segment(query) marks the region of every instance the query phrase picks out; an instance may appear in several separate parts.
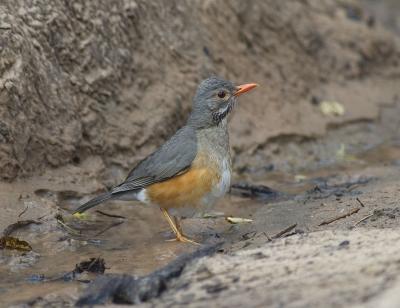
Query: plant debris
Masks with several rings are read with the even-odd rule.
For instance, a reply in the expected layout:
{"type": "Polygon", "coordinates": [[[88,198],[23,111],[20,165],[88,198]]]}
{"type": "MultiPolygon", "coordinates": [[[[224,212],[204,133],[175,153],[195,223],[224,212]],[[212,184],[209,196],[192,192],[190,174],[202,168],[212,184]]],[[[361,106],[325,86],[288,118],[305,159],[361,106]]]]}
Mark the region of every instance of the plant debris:
{"type": "Polygon", "coordinates": [[[40,221],[30,220],[24,220],[20,221],[16,221],[18,222],[12,224],[5,228],[3,232],[3,236],[9,236],[16,230],[20,228],[22,228],[31,224],[41,224],[41,222],[40,221]]]}
{"type": "MultiPolygon", "coordinates": [[[[126,219],[126,217],[124,216],[114,214],[110,214],[100,210],[96,210],[96,212],[102,215],[109,217],[115,218],[126,219]]],[[[83,215],[83,213],[79,213],[80,215],[83,215]]],[[[78,213],[73,214],[75,215],[78,214],[78,213]]]]}
{"type": "MultiPolygon", "coordinates": [[[[79,275],[85,272],[97,274],[104,274],[106,268],[105,266],[105,262],[103,258],[90,258],[90,260],[80,262],[80,263],[76,265],[74,270],[65,274],[61,277],[61,279],[65,281],[69,281],[76,280],[79,275]]],[[[57,279],[54,280],[60,280],[60,278],[57,279]]]]}
{"type": "Polygon", "coordinates": [[[104,273],[106,268],[104,259],[100,258],[91,258],[91,259],[87,261],[83,261],[76,265],[74,272],[79,273],[79,274],[85,271],[93,273],[102,274],[104,273]]]}
{"type": "Polygon", "coordinates": [[[246,218],[234,217],[229,216],[225,218],[226,220],[227,221],[232,224],[233,224],[250,223],[254,221],[251,219],[246,218]]]}
{"type": "Polygon", "coordinates": [[[113,228],[122,224],[126,221],[119,219],[118,221],[108,226],[102,230],[95,234],[95,236],[98,236],[104,233],[112,228],[113,228]]]}
{"type": "Polygon", "coordinates": [[[356,199],[359,204],[363,207],[365,207],[364,203],[357,197],[356,199]]]}
{"type": "Polygon", "coordinates": [[[32,249],[28,242],[24,241],[14,237],[8,236],[4,236],[0,238],[0,249],[16,250],[21,251],[26,251],[24,252],[31,251],[32,249]]]}
{"type": "Polygon", "coordinates": [[[399,208],[392,209],[384,208],[382,209],[375,209],[373,212],[368,215],[367,215],[355,223],[354,226],[355,227],[362,222],[367,220],[367,219],[375,217],[374,218],[376,219],[380,217],[386,217],[390,219],[395,219],[397,214],[399,213],[399,208]]]}
{"type": "Polygon", "coordinates": [[[88,215],[86,213],[82,213],[76,212],[78,213],[74,213],[72,216],[78,219],[79,219],[83,220],[87,218],[88,215]]]}
{"type": "Polygon", "coordinates": [[[24,210],[17,216],[20,217],[26,213],[28,209],[28,206],[26,206],[24,210]]]}
{"type": "Polygon", "coordinates": [[[326,220],[322,222],[317,226],[320,226],[330,224],[338,220],[345,218],[354,214],[358,212],[361,208],[355,208],[350,211],[336,217],[326,220]]]}
{"type": "Polygon", "coordinates": [[[211,219],[216,218],[225,217],[225,214],[222,212],[211,212],[207,213],[204,213],[202,217],[202,218],[207,219],[211,219]]]}
{"type": "Polygon", "coordinates": [[[292,225],[291,225],[288,227],[279,232],[271,237],[271,239],[276,239],[281,237],[292,230],[297,226],[297,223],[296,223],[292,225]]]}
{"type": "Polygon", "coordinates": [[[57,214],[55,217],[59,225],[68,233],[76,236],[80,236],[81,234],[80,232],[76,230],[65,224],[64,218],[63,218],[61,214],[57,214]]]}
{"type": "Polygon", "coordinates": [[[354,226],[355,227],[362,222],[366,220],[375,215],[373,212],[372,214],[370,214],[364,217],[355,223],[354,226]]]}
{"type": "Polygon", "coordinates": [[[320,110],[323,115],[328,116],[341,116],[345,113],[345,109],[343,105],[340,103],[336,101],[322,101],[320,104],[320,110]]]}

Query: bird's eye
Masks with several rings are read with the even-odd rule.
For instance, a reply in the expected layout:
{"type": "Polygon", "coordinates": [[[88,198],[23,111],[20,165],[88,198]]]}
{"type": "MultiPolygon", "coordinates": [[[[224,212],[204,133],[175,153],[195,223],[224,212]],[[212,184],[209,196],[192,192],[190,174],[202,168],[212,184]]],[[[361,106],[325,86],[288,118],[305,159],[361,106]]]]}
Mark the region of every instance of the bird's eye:
{"type": "Polygon", "coordinates": [[[219,98],[224,98],[226,96],[226,92],[222,90],[220,91],[219,91],[217,95],[218,95],[219,98]]]}

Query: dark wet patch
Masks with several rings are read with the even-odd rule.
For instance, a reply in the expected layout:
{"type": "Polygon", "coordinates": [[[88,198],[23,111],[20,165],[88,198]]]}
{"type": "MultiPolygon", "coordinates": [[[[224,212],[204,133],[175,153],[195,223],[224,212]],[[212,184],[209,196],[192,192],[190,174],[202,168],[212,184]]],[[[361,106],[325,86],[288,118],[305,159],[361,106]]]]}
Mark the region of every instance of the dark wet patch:
{"type": "Polygon", "coordinates": [[[270,257],[266,255],[262,252],[258,252],[251,255],[255,260],[257,260],[266,258],[270,257]]]}
{"type": "Polygon", "coordinates": [[[64,190],[58,191],[47,189],[42,188],[34,191],[35,195],[41,198],[45,199],[49,199],[54,201],[57,202],[58,206],[63,209],[68,210],[72,210],[82,203],[82,200],[83,196],[76,191],[70,190],[64,190]]]}
{"type": "MultiPolygon", "coordinates": [[[[400,210],[399,206],[394,208],[388,208],[376,209],[372,211],[372,213],[364,217],[355,224],[355,226],[359,224],[366,224],[368,220],[369,221],[374,222],[381,220],[393,220],[399,217],[400,215],[400,210]]],[[[387,226],[388,225],[390,223],[386,222],[387,226]]]]}
{"type": "Polygon", "coordinates": [[[216,284],[209,285],[205,285],[203,288],[207,291],[206,292],[210,294],[219,293],[223,291],[228,289],[229,288],[228,285],[220,283],[216,283],[216,284]]]}
{"type": "Polygon", "coordinates": [[[30,276],[26,279],[29,282],[35,283],[36,282],[42,282],[46,280],[46,278],[44,274],[34,274],[30,276]]]}
{"type": "Polygon", "coordinates": [[[375,215],[370,219],[373,220],[382,217],[386,217],[391,219],[395,219],[395,218],[400,216],[400,208],[396,207],[397,208],[386,208],[375,210],[374,210],[373,214],[375,215]]]}
{"type": "Polygon", "coordinates": [[[345,195],[357,195],[361,193],[355,189],[359,187],[359,186],[366,185],[376,178],[368,177],[357,177],[348,180],[342,183],[334,184],[330,184],[329,181],[331,177],[327,177],[325,178],[317,178],[310,180],[316,185],[311,189],[306,192],[301,198],[303,197],[307,200],[308,199],[324,199],[332,196],[341,197],[345,195]]]}
{"type": "Polygon", "coordinates": [[[43,274],[34,274],[28,277],[26,281],[33,282],[50,282],[61,281],[68,282],[77,280],[78,281],[87,283],[92,281],[87,279],[81,281],[81,274],[86,273],[98,275],[103,275],[106,269],[105,262],[103,258],[91,258],[81,262],[75,266],[74,270],[66,273],[56,275],[52,277],[47,277],[43,274]]]}
{"type": "Polygon", "coordinates": [[[236,195],[247,198],[252,198],[257,199],[264,202],[269,201],[276,201],[279,199],[283,199],[284,196],[287,196],[283,193],[275,190],[269,187],[262,185],[253,185],[249,183],[236,183],[231,186],[231,194],[236,195]]]}

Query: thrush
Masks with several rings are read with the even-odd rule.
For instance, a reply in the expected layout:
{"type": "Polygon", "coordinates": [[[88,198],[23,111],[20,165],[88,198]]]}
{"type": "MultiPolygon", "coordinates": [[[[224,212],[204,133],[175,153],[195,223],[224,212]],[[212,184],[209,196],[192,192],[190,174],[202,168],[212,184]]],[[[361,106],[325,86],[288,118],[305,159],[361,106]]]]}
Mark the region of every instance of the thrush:
{"type": "Polygon", "coordinates": [[[218,199],[222,198],[230,188],[231,176],[231,159],[227,126],[228,116],[237,102],[238,96],[255,88],[258,84],[250,83],[236,86],[231,82],[216,77],[212,77],[202,81],[199,85],[193,99],[192,110],[186,124],[158,149],[140,162],[132,169],[125,180],[120,184],[80,206],[74,213],[81,213],[95,206],[108,200],[140,201],[146,204],[153,204],[160,208],[175,235],[177,240],[182,242],[197,243],[183,234],[180,222],[182,218],[192,217],[196,214],[209,211],[218,199]]]}

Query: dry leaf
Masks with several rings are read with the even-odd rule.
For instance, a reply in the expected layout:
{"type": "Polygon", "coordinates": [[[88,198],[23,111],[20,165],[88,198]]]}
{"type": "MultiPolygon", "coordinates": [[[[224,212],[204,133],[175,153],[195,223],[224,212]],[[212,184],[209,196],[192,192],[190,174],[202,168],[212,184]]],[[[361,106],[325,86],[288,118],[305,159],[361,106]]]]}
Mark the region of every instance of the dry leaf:
{"type": "Polygon", "coordinates": [[[226,219],[229,223],[233,224],[248,223],[254,222],[253,221],[252,219],[236,217],[232,217],[228,216],[230,217],[226,217],[226,219]]]}
{"type": "Polygon", "coordinates": [[[297,182],[301,182],[307,179],[307,176],[300,174],[298,174],[294,176],[294,180],[297,182]]]}
{"type": "Polygon", "coordinates": [[[23,251],[31,251],[32,249],[32,247],[27,242],[14,237],[8,236],[4,236],[0,238],[0,249],[5,249],[23,251]]]}
{"type": "Polygon", "coordinates": [[[341,116],[345,113],[345,109],[344,107],[341,103],[334,101],[324,101],[320,103],[320,109],[322,113],[326,116],[341,116]]]}
{"type": "Polygon", "coordinates": [[[74,217],[78,219],[84,220],[85,218],[86,220],[88,215],[86,213],[82,213],[76,212],[78,213],[74,213],[73,216],[74,217]]]}
{"type": "Polygon", "coordinates": [[[204,213],[203,218],[207,219],[208,218],[216,218],[223,217],[225,216],[223,212],[211,212],[209,213],[204,213]]]}

